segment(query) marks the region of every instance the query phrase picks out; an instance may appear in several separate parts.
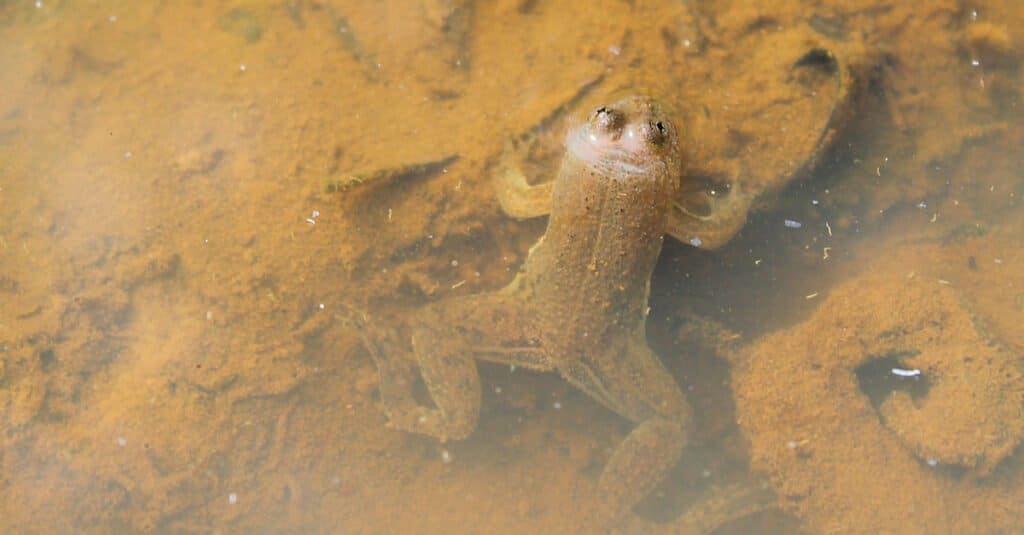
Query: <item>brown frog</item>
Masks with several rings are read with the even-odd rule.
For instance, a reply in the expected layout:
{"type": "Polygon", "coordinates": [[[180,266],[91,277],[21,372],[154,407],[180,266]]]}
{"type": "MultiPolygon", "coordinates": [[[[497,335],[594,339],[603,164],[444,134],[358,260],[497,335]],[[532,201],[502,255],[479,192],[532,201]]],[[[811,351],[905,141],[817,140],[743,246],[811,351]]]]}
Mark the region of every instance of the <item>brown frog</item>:
{"type": "Polygon", "coordinates": [[[498,179],[503,204],[515,213],[541,197],[551,213],[545,235],[534,245],[514,281],[498,291],[437,302],[420,311],[413,321],[413,347],[423,380],[436,407],[424,407],[413,400],[406,360],[370,347],[381,374],[381,396],[393,427],[446,440],[465,438],[476,428],[482,394],[476,359],[559,373],[568,381],[637,426],[609,458],[598,483],[601,511],[612,519],[623,517],[657,485],[678,460],[686,443],[691,420],[690,409],[676,382],[645,342],[645,327],[650,278],[662,246],[673,199],[679,187],[681,156],[676,128],[657,104],[645,97],[629,97],[599,108],[566,136],[564,157],[554,185],[530,188],[523,177],[507,170],[498,179]]]}

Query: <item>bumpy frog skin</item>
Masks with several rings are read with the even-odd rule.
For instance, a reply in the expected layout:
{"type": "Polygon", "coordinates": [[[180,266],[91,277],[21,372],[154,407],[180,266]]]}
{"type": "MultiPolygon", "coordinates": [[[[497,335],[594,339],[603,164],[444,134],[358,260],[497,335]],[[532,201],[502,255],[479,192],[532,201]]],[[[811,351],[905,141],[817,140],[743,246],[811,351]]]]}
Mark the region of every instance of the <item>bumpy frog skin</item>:
{"type": "MultiPolygon", "coordinates": [[[[565,155],[553,186],[539,190],[519,187],[525,198],[549,192],[551,213],[545,235],[534,245],[516,278],[500,291],[437,302],[418,313],[413,324],[413,347],[423,378],[436,409],[415,403],[402,361],[373,350],[381,376],[381,396],[393,427],[446,440],[464,438],[476,428],[482,395],[476,359],[559,373],[568,381],[616,413],[638,424],[609,458],[598,485],[602,513],[614,519],[623,517],[662,480],[679,458],[686,442],[691,419],[690,409],[676,382],[645,342],[645,324],[650,278],[662,245],[681,166],[678,133],[659,107],[648,98],[630,97],[599,109],[567,135],[565,155]]],[[[526,183],[524,179],[507,174],[498,181],[526,183]]]]}

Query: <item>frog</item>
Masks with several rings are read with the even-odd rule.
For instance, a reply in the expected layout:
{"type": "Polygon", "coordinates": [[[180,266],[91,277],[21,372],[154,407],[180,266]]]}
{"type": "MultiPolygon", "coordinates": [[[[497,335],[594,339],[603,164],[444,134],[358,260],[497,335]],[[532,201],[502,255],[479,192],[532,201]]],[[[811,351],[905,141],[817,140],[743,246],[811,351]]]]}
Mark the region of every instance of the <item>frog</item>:
{"type": "Polygon", "coordinates": [[[664,242],[672,203],[680,184],[682,150],[676,125],[657,102],[646,96],[629,96],[597,108],[564,138],[565,153],[555,179],[548,185],[529,187],[524,177],[507,168],[496,179],[502,202],[516,215],[528,210],[534,200],[544,198],[550,214],[545,232],[532,247],[513,280],[497,291],[444,299],[425,306],[411,319],[411,344],[420,375],[435,406],[423,406],[414,399],[410,359],[399,358],[393,351],[371,350],[379,372],[381,401],[392,427],[445,441],[465,439],[476,429],[481,403],[481,383],[477,368],[477,360],[560,374],[565,380],[607,408],[636,425],[611,454],[597,482],[598,509],[607,523],[623,518],[659,484],[680,459],[692,426],[691,409],[677,382],[645,342],[651,276],[664,242]]]}

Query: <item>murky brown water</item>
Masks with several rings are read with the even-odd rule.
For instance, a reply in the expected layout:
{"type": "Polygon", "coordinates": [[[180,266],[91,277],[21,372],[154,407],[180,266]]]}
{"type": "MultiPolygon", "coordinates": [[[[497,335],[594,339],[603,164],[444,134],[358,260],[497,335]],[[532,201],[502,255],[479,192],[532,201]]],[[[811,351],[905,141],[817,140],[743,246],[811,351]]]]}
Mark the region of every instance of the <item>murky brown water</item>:
{"type": "MultiPolygon", "coordinates": [[[[545,227],[543,218],[520,221],[502,214],[490,179],[507,140],[529,132],[560,140],[562,114],[575,118],[614,95],[642,90],[678,112],[692,177],[754,192],[752,211],[740,233],[715,251],[667,240],[652,280],[647,340],[685,392],[696,420],[681,461],[635,513],[665,530],[712,491],[738,481],[759,481],[775,506],[720,527],[728,533],[1024,533],[1024,260],[1022,74],[1024,8],[1017,2],[851,0],[747,2],[497,0],[118,2],[0,0],[0,524],[5,532],[333,533],[590,532],[600,472],[632,426],[556,376],[480,364],[483,398],[478,429],[466,439],[446,443],[389,429],[381,406],[377,369],[342,310],[366,310],[377,327],[406,336],[408,316],[428,302],[494,290],[507,283],[545,227]]],[[[553,176],[542,162],[526,168],[553,176]]]]}

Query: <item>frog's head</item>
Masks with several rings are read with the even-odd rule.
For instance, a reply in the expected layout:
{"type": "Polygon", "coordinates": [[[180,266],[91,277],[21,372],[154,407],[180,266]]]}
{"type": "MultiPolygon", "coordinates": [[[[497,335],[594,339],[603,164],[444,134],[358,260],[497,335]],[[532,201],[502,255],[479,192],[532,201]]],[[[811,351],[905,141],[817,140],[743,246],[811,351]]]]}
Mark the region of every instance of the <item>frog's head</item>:
{"type": "Polygon", "coordinates": [[[570,130],[566,139],[566,147],[569,152],[599,172],[622,178],[636,174],[648,174],[653,171],[673,172],[678,169],[680,150],[677,130],[661,107],[648,97],[632,96],[598,108],[591,113],[585,122],[570,130]]]}

